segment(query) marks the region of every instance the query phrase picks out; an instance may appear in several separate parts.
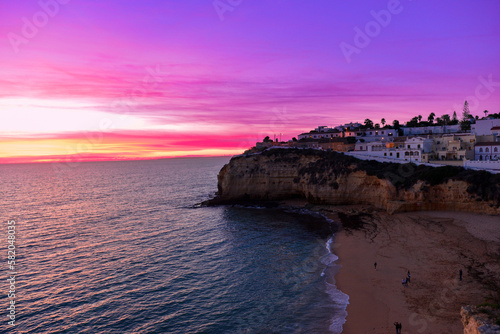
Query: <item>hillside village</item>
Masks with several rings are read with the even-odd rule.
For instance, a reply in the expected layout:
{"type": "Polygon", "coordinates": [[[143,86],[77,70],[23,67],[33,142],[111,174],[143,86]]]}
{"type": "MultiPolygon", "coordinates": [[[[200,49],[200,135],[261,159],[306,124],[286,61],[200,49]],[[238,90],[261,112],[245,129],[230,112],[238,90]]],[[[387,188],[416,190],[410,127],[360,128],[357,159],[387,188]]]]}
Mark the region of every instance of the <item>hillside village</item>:
{"type": "Polygon", "coordinates": [[[487,115],[487,110],[484,118],[470,116],[467,101],[464,106],[464,113],[461,120],[457,119],[456,113],[452,116],[444,115],[436,119],[434,113],[430,114],[426,121],[422,121],[422,116],[415,116],[402,127],[396,119],[391,126],[383,118],[379,124],[375,124],[370,119],[366,119],[364,123],[350,123],[334,127],[320,126],[308,132],[302,133],[287,142],[274,141],[267,137],[249,152],[259,151],[272,147],[287,147],[310,148],[339,151],[361,159],[370,159],[388,162],[411,162],[419,164],[461,166],[467,168],[500,171],[500,114],[487,115]]]}

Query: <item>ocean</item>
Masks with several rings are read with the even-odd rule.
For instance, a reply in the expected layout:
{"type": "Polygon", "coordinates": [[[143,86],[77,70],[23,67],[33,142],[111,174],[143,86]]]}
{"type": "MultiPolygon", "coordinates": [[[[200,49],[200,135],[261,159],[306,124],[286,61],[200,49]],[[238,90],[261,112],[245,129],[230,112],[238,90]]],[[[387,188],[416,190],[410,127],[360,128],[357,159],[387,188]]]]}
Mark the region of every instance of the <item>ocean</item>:
{"type": "Polygon", "coordinates": [[[54,169],[52,164],[28,164],[0,165],[0,209],[3,233],[2,248],[3,295],[0,316],[0,333],[297,333],[339,333],[345,320],[347,297],[326,281],[336,256],[330,252],[334,231],[323,217],[306,212],[271,208],[226,206],[204,207],[197,204],[213,197],[217,189],[217,174],[229,157],[168,159],[149,161],[93,162],[79,163],[62,170],[54,169]],[[15,220],[15,298],[8,298],[10,272],[7,264],[8,224],[15,220]],[[15,300],[15,327],[9,324],[9,300],[15,300]]]}

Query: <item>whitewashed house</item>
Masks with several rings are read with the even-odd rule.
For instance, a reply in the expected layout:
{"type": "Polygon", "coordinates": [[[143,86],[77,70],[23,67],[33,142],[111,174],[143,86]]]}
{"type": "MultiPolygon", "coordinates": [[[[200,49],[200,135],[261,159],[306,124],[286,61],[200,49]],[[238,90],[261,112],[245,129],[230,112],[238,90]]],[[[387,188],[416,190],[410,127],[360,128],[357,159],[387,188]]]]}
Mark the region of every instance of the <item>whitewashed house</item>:
{"type": "Polygon", "coordinates": [[[485,142],[483,143],[477,143],[475,146],[475,159],[473,160],[480,161],[493,161],[500,160],[500,142],[485,142]]]}
{"type": "Polygon", "coordinates": [[[381,141],[388,141],[398,136],[398,131],[394,129],[364,129],[362,130],[358,130],[356,137],[358,140],[362,139],[366,142],[381,141]]]}
{"type": "Polygon", "coordinates": [[[355,146],[354,156],[355,155],[377,157],[388,159],[412,162],[428,162],[430,154],[432,150],[432,139],[418,137],[414,137],[398,142],[362,142],[358,141],[355,146]]]}
{"type": "Polygon", "coordinates": [[[492,135],[492,130],[497,127],[500,127],[500,119],[487,119],[483,120],[477,120],[476,123],[471,125],[471,132],[479,136],[483,136],[492,135]]]}

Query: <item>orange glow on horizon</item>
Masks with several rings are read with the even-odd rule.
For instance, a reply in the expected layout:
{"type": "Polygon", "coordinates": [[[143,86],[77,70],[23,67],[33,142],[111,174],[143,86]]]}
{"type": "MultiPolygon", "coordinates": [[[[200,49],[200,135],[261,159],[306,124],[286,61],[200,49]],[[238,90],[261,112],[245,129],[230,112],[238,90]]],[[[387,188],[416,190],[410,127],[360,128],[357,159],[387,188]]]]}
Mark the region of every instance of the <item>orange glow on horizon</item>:
{"type": "Polygon", "coordinates": [[[56,138],[50,139],[30,139],[6,139],[0,140],[0,164],[31,163],[70,162],[127,160],[142,160],[184,157],[196,157],[229,156],[242,153],[243,149],[230,147],[224,148],[198,147],[168,147],[168,144],[160,148],[152,144],[153,140],[117,138],[108,139],[98,144],[93,144],[89,141],[82,138],[60,139],[56,138]]]}

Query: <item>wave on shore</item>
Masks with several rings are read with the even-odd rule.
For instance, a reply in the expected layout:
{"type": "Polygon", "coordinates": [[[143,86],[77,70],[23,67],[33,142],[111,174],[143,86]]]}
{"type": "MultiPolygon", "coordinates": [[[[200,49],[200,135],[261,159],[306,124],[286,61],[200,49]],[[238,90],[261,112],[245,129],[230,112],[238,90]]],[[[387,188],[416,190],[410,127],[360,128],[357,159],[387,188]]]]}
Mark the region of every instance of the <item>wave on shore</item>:
{"type": "Polygon", "coordinates": [[[349,302],[349,296],[341,291],[337,288],[334,276],[340,269],[340,265],[335,262],[340,258],[332,252],[332,245],[335,235],[332,235],[326,243],[326,247],[328,254],[322,257],[321,262],[327,266],[322,272],[322,276],[326,276],[325,284],[327,292],[334,303],[335,307],[335,313],[331,320],[331,324],[329,330],[334,333],[342,333],[344,323],[346,322],[347,313],[346,309],[349,302]]]}

